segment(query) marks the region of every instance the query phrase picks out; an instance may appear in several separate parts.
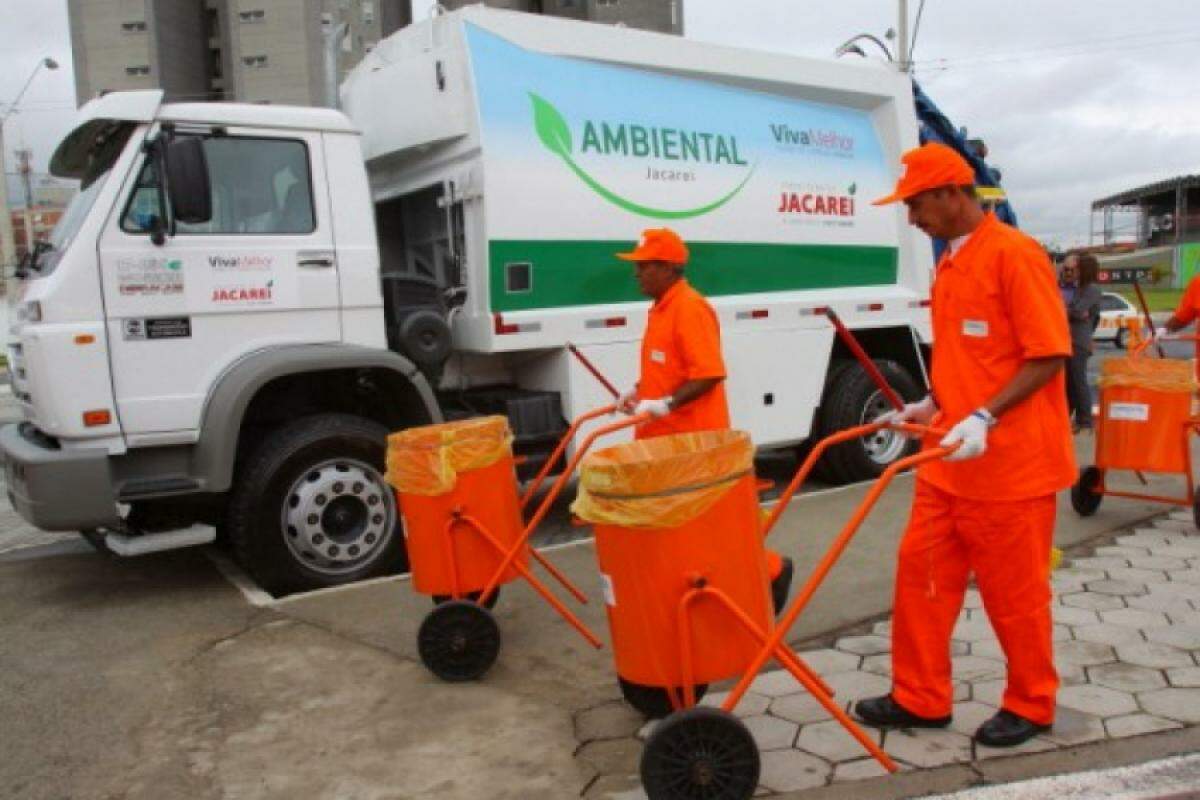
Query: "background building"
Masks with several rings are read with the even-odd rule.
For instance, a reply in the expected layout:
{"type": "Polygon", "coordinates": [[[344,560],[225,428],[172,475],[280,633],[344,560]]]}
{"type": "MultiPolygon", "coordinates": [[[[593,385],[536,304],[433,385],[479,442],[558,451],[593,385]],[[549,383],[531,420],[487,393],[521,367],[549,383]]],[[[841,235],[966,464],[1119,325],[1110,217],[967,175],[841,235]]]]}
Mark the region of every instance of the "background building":
{"type": "Polygon", "coordinates": [[[1187,175],[1128,190],[1092,202],[1092,244],[1098,244],[1101,251],[1115,251],[1099,257],[1102,267],[1112,274],[1137,275],[1139,281],[1174,287],[1184,286],[1200,269],[1200,175],[1187,175]],[[1097,214],[1100,222],[1098,231],[1096,224],[1097,214]]]}
{"type": "MultiPolygon", "coordinates": [[[[382,38],[412,22],[412,0],[67,0],[79,104],[104,91],[163,88],[169,101],[229,100],[322,106],[326,96],[324,32],[345,23],[348,33],[337,44],[339,80],[382,38]]],[[[486,0],[489,6],[681,34],[683,13],[681,0],[486,0]]],[[[442,0],[448,11],[469,4],[468,0],[442,0]]]]}

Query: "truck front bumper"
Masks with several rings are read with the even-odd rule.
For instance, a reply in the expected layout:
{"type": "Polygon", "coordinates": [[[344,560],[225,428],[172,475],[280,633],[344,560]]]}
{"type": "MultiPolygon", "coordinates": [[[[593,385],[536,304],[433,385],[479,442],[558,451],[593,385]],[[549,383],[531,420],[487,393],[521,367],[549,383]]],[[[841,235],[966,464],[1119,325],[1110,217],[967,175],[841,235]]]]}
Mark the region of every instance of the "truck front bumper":
{"type": "Polygon", "coordinates": [[[63,450],[53,441],[39,434],[29,422],[0,427],[0,456],[3,460],[8,499],[15,510],[29,523],[42,530],[53,531],[79,530],[116,525],[119,521],[108,455],[103,449],[63,450]]]}

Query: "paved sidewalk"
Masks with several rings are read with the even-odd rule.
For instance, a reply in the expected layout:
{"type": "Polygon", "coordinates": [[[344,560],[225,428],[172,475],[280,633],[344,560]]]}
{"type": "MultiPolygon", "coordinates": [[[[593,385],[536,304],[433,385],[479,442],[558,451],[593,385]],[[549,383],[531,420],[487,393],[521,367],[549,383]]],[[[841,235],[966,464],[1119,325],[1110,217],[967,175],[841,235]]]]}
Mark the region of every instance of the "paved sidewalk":
{"type": "MultiPolygon", "coordinates": [[[[1200,725],[1200,538],[1189,512],[1176,512],[1122,535],[1053,573],[1056,660],[1063,683],[1055,726],[1050,732],[1014,749],[994,749],[975,744],[970,737],[977,726],[996,712],[1004,685],[1004,657],[975,591],[970,589],[952,641],[956,701],[953,724],[944,730],[870,732],[906,772],[1065,749],[1073,746],[1200,725]]],[[[883,776],[887,774],[787,672],[775,671],[759,676],[736,710],[757,741],[763,758],[759,794],[767,796],[883,776]]],[[[602,773],[586,797],[642,798],[634,776],[642,740],[656,723],[638,727],[636,716],[615,704],[593,710],[576,724],[583,744],[578,756],[602,773]],[[627,739],[587,740],[589,732],[613,731],[622,720],[630,730],[627,739]]],[[[802,657],[834,688],[838,702],[850,706],[857,700],[890,690],[890,621],[881,621],[868,633],[843,636],[831,648],[801,652],[802,657]]],[[[703,705],[721,705],[726,693],[706,696],[703,705]]]]}

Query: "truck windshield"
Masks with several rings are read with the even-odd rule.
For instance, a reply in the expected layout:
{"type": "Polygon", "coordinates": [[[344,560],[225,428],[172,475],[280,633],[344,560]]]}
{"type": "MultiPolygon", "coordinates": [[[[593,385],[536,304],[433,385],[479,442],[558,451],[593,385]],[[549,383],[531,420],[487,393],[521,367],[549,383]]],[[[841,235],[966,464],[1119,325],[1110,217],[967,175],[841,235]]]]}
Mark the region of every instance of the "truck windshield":
{"type": "Polygon", "coordinates": [[[94,137],[87,152],[87,161],[81,180],[80,191],[72,199],[46,241],[37,243],[28,270],[43,275],[52,271],[78,233],[89,214],[111,171],[113,165],[123,150],[135,126],[131,123],[111,123],[94,137]]]}

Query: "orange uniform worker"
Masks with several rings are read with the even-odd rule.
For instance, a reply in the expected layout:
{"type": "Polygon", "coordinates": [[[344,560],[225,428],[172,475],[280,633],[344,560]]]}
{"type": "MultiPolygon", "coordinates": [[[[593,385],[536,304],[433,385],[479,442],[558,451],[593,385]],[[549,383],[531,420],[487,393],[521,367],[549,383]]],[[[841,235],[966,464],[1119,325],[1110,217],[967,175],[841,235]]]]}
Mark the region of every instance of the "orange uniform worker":
{"type": "MultiPolygon", "coordinates": [[[[1166,332],[1174,333],[1188,326],[1200,316],[1200,273],[1190,280],[1177,308],[1165,325],[1166,332]]],[[[1200,338],[1196,344],[1196,374],[1200,379],[1200,338]]]]}
{"type": "Polygon", "coordinates": [[[1055,513],[1055,493],[1071,485],[1077,477],[1065,398],[1063,365],[1072,347],[1051,264],[1037,242],[983,211],[974,197],[972,168],[951,148],[933,142],[903,154],[903,170],[894,193],[875,203],[906,202],[910,224],[950,244],[938,264],[932,291],[933,346],[930,396],[891,414],[896,418],[950,431],[925,443],[959,447],[946,458],[919,467],[910,519],[899,548],[892,629],[892,693],[858,702],[855,711],[866,722],[880,726],[943,727],[952,720],[950,638],[961,608],[969,575],[973,573],[988,616],[1007,658],[1007,683],[999,712],[977,728],[975,740],[990,746],[1014,746],[1049,728],[1054,718],[1058,679],[1053,660],[1049,568],[1055,513]]]}
{"type": "MultiPolygon", "coordinates": [[[[636,278],[642,293],[653,299],[641,348],[640,373],[636,387],[621,397],[618,405],[627,413],[649,413],[655,418],[635,429],[635,439],[687,432],[729,429],[730,419],[724,384],[726,372],[721,349],[719,319],[710,304],[682,276],[690,254],[685,244],[675,232],[664,228],[645,230],[635,250],[616,257],[636,264],[636,278]]],[[[791,560],[767,550],[768,572],[772,582],[772,594],[777,610],[785,603],[793,569],[791,560]]]]}

